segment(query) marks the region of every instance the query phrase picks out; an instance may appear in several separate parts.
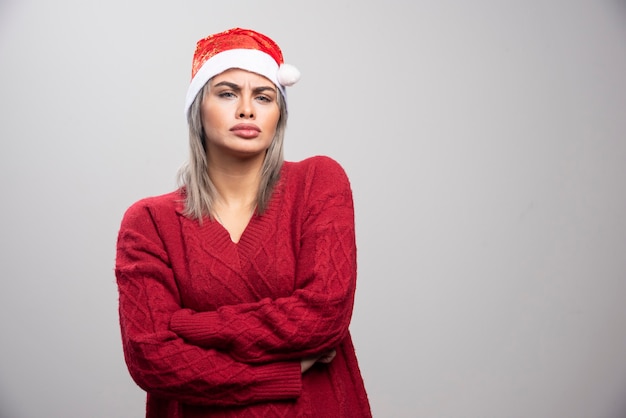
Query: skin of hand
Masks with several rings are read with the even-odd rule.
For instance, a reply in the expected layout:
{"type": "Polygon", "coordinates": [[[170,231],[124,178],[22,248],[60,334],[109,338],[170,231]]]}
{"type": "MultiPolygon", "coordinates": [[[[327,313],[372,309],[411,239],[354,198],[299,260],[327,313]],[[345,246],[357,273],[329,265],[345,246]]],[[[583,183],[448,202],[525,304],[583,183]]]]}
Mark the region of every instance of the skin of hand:
{"type": "Polygon", "coordinates": [[[325,353],[315,356],[304,358],[301,362],[301,372],[304,373],[312,367],[315,363],[319,363],[328,364],[335,358],[336,354],[336,350],[333,349],[325,353]]]}

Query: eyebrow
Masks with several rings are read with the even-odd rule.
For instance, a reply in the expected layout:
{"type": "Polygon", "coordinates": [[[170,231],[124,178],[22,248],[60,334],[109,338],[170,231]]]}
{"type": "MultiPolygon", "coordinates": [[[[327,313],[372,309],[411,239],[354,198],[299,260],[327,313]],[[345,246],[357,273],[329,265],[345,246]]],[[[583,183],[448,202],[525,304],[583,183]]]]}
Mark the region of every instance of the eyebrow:
{"type": "MultiPolygon", "coordinates": [[[[234,83],[226,81],[222,81],[213,86],[213,87],[217,87],[224,86],[228,87],[237,92],[241,92],[241,87],[238,85],[234,83]]],[[[253,92],[258,93],[268,90],[270,90],[276,93],[276,89],[272,87],[268,86],[260,86],[255,88],[254,87],[253,92]]]]}

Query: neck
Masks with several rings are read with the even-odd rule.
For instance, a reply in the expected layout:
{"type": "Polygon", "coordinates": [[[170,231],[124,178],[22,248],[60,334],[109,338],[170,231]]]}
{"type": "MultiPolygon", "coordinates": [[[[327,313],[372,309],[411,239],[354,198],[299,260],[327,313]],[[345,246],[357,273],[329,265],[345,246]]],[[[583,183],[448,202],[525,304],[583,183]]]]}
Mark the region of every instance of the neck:
{"type": "Polygon", "coordinates": [[[221,207],[235,209],[253,208],[255,206],[260,180],[260,174],[263,160],[259,159],[252,159],[250,160],[210,161],[208,173],[219,194],[217,205],[221,207]]]}

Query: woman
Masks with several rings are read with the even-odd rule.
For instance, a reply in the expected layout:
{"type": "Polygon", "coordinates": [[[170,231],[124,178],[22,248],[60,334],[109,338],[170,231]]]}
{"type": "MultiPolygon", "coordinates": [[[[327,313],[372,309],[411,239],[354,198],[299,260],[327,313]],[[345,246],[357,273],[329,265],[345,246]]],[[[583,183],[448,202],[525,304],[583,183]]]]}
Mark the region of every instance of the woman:
{"type": "Polygon", "coordinates": [[[279,47],[265,35],[236,27],[198,41],[186,103],[191,148],[189,164],[181,172],[182,188],[169,194],[144,199],[131,206],[124,216],[118,236],[116,264],[121,331],[126,362],[134,381],[147,392],[147,417],[370,417],[371,412],[348,329],[352,311],[356,276],[356,256],[352,194],[345,171],[328,157],[314,157],[297,163],[283,162],[283,140],[287,117],[285,86],[294,84],[300,75],[295,68],[285,64],[279,47]]]}

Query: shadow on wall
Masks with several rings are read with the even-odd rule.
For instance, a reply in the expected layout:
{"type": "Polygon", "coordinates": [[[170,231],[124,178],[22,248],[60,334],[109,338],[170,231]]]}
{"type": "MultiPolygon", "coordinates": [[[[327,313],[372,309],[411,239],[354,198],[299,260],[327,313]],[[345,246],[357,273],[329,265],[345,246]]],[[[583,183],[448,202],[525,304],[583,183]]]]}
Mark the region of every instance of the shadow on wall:
{"type": "Polygon", "coordinates": [[[625,400],[623,400],[619,406],[618,404],[614,411],[610,411],[612,412],[611,418],[621,418],[626,417],[626,398],[625,396],[625,400]]]}
{"type": "MultiPolygon", "coordinates": [[[[618,13],[621,13],[622,19],[623,17],[626,24],[626,0],[614,0],[613,3],[616,7],[615,8],[618,13]]],[[[626,417],[626,400],[624,400],[620,406],[616,409],[615,413],[615,417],[626,417]]]]}
{"type": "Polygon", "coordinates": [[[10,20],[13,11],[16,7],[16,1],[4,0],[0,0],[0,31],[7,24],[3,23],[10,20]]]}
{"type": "Polygon", "coordinates": [[[0,417],[17,417],[16,410],[10,407],[8,402],[5,402],[6,399],[0,394],[0,417]]]}
{"type": "Polygon", "coordinates": [[[6,16],[6,12],[15,6],[16,6],[17,2],[15,1],[7,0],[3,0],[1,1],[0,2],[0,17],[2,16],[6,16]]]}

